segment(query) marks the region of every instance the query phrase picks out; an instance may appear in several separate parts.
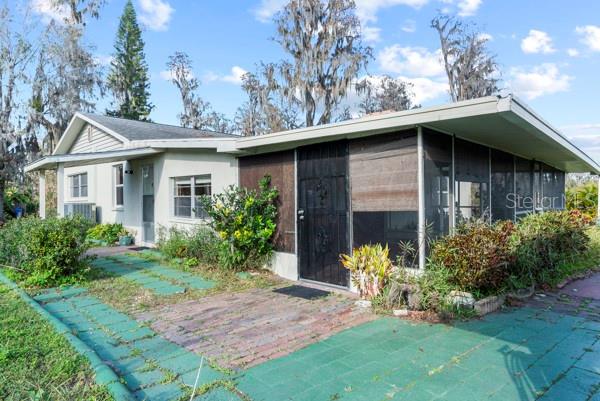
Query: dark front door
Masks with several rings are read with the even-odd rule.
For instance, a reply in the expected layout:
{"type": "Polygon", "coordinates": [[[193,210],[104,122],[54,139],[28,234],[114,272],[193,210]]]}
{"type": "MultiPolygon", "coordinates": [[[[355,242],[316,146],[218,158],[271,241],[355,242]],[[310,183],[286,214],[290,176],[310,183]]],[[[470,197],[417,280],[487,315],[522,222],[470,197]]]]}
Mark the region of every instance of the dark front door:
{"type": "Polygon", "coordinates": [[[298,149],[298,201],[299,261],[301,278],[343,286],[349,286],[348,273],[339,260],[340,253],[349,253],[348,224],[349,213],[347,192],[348,180],[348,147],[346,142],[334,142],[305,147],[298,149]]]}

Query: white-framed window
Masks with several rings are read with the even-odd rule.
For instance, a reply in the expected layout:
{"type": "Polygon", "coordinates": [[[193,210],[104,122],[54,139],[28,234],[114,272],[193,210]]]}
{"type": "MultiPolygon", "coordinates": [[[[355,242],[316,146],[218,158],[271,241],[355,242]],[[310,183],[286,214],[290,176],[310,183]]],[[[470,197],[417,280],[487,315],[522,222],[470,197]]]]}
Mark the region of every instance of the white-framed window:
{"type": "Polygon", "coordinates": [[[81,173],[79,174],[75,174],[69,176],[71,198],[86,198],[88,195],[88,173],[81,173]]]}
{"type": "Polygon", "coordinates": [[[113,166],[114,186],[114,202],[115,206],[119,207],[123,206],[124,202],[124,169],[122,164],[117,165],[113,166]]]}
{"type": "Polygon", "coordinates": [[[173,178],[173,214],[175,217],[190,218],[206,218],[207,216],[200,203],[200,198],[204,195],[211,195],[211,175],[199,175],[201,176],[179,177],[173,178]]]}

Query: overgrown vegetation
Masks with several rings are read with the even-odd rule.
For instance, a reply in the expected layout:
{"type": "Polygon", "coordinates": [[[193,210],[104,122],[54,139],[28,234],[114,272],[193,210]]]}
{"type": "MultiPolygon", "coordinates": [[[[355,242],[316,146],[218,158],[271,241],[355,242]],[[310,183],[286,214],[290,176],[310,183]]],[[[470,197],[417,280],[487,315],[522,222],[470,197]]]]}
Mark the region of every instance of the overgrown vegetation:
{"type": "Polygon", "coordinates": [[[0,285],[0,353],[0,399],[8,401],[32,400],[39,401],[64,400],[81,401],[107,401],[113,399],[105,389],[94,384],[93,374],[84,357],[76,353],[64,337],[56,333],[50,324],[45,321],[13,292],[5,286],[0,285]]]}
{"type": "Polygon", "coordinates": [[[87,234],[87,238],[93,240],[103,242],[109,245],[112,245],[119,241],[119,237],[124,235],[128,235],[128,231],[124,228],[122,224],[118,223],[110,223],[106,224],[99,224],[94,226],[88,230],[87,234]]]}
{"type": "Polygon", "coordinates": [[[379,295],[387,283],[392,268],[392,264],[389,255],[389,250],[388,246],[383,247],[380,243],[373,245],[365,245],[353,250],[352,255],[341,255],[341,264],[351,272],[352,282],[358,290],[361,297],[366,298],[371,298],[379,295]]]}
{"type": "Polygon", "coordinates": [[[202,205],[210,217],[210,226],[220,238],[218,261],[221,266],[228,269],[244,270],[262,267],[272,254],[273,250],[272,238],[275,232],[277,213],[276,200],[278,196],[278,190],[271,187],[271,179],[268,175],[259,180],[259,191],[231,185],[222,193],[202,198],[202,205]]]}
{"type": "Polygon", "coordinates": [[[431,252],[423,274],[413,274],[405,262],[406,256],[400,256],[396,267],[387,269],[385,274],[377,275],[377,267],[384,264],[381,259],[385,253],[379,253],[377,258],[367,257],[377,249],[382,250],[381,245],[367,246],[355,251],[353,256],[342,256],[343,263],[352,271],[353,278],[357,284],[364,280],[365,272],[372,272],[369,283],[388,283],[375,291],[360,291],[364,298],[372,299],[375,310],[388,310],[401,307],[447,314],[464,313],[457,308],[457,300],[471,295],[476,299],[534,285],[543,287],[555,285],[568,277],[597,268],[600,263],[600,229],[590,225],[591,219],[579,211],[553,211],[527,216],[516,224],[506,221],[490,224],[482,220],[468,221],[458,226],[453,234],[439,239],[430,244],[431,252]]]}
{"type": "Polygon", "coordinates": [[[527,285],[535,284],[544,284],[552,281],[558,272],[557,267],[562,263],[570,260],[585,252],[589,246],[590,240],[588,232],[591,222],[590,218],[578,211],[561,211],[531,214],[522,219],[516,227],[516,231],[512,238],[512,247],[515,258],[512,274],[515,282],[527,285]]]}
{"type": "Polygon", "coordinates": [[[88,247],[86,240],[86,234],[92,223],[79,216],[74,217],[41,219],[34,217],[10,220],[0,231],[0,263],[8,267],[7,271],[11,277],[29,286],[49,286],[76,281],[82,278],[87,270],[84,254],[88,247]]]}
{"type": "Polygon", "coordinates": [[[579,210],[585,215],[592,219],[597,219],[598,203],[598,184],[596,179],[592,181],[588,181],[572,187],[568,187],[566,191],[566,205],[568,210],[579,210]]]}
{"type": "Polygon", "coordinates": [[[218,263],[219,258],[220,240],[211,228],[205,226],[199,225],[189,229],[184,229],[173,226],[169,228],[160,227],[158,235],[158,248],[167,257],[174,258],[195,259],[204,264],[213,265],[218,263]]]}
{"type": "Polygon", "coordinates": [[[481,220],[477,220],[460,225],[456,230],[455,234],[444,237],[436,241],[431,248],[430,263],[435,266],[446,266],[449,270],[449,282],[457,287],[467,291],[480,291],[485,293],[492,292],[503,286],[509,275],[509,265],[514,259],[511,248],[510,238],[514,233],[515,227],[512,222],[504,221],[491,225],[481,220]]]}

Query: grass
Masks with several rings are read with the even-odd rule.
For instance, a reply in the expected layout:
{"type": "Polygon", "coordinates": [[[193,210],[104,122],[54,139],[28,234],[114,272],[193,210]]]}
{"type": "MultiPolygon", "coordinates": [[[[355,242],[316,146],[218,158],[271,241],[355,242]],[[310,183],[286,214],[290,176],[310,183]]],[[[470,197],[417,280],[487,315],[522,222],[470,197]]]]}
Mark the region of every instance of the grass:
{"type": "Polygon", "coordinates": [[[93,269],[87,280],[79,284],[88,288],[89,292],[111,306],[121,311],[132,314],[162,306],[199,299],[222,292],[238,292],[254,288],[266,288],[275,286],[282,283],[269,272],[263,271],[244,279],[237,276],[235,272],[202,264],[192,267],[174,260],[169,260],[153,254],[143,255],[135,253],[135,257],[142,257],[175,269],[185,271],[215,282],[215,287],[204,290],[189,290],[184,293],[166,296],[158,295],[152,291],[122,277],[116,277],[98,269],[93,269]]]}
{"type": "Polygon", "coordinates": [[[600,226],[595,226],[590,228],[588,233],[590,238],[590,243],[587,251],[577,255],[573,258],[566,260],[557,266],[556,271],[548,280],[547,284],[553,287],[565,280],[580,274],[584,274],[592,270],[600,268],[600,226]]]}
{"type": "Polygon", "coordinates": [[[95,384],[93,373],[85,358],[77,353],[70,345],[66,339],[54,331],[52,326],[21,300],[17,294],[4,285],[0,285],[0,399],[8,401],[25,400],[43,401],[47,400],[92,401],[107,401],[113,399],[106,389],[95,384]]]}

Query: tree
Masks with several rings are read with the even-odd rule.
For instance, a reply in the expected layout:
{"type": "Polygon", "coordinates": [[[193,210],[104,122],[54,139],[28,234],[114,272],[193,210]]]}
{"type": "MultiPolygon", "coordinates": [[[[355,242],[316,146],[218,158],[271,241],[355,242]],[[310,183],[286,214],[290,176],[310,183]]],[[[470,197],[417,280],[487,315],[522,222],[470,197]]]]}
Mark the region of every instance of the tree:
{"type": "Polygon", "coordinates": [[[7,6],[3,6],[0,10],[0,224],[4,222],[4,194],[8,183],[14,182],[26,160],[25,155],[30,148],[34,149],[37,142],[36,137],[29,135],[24,135],[15,124],[16,114],[21,106],[19,102],[17,93],[20,86],[26,82],[25,72],[33,54],[33,50],[24,33],[14,31],[12,17],[7,6]]]}
{"type": "Polygon", "coordinates": [[[290,129],[299,128],[299,121],[298,101],[282,96],[281,88],[275,78],[277,66],[272,63],[260,65],[258,73],[247,73],[242,78],[242,87],[248,96],[248,100],[238,109],[235,119],[237,129],[243,136],[252,136],[261,135],[272,132],[277,132],[290,129]]]}
{"type": "Polygon", "coordinates": [[[85,25],[85,17],[89,15],[93,18],[99,18],[99,11],[106,2],[106,0],[51,0],[51,4],[56,11],[65,8],[68,12],[64,22],[65,22],[71,25],[85,25]]]}
{"type": "Polygon", "coordinates": [[[498,92],[498,66],[493,55],[490,55],[486,47],[488,39],[470,25],[466,25],[461,21],[445,15],[441,15],[431,20],[431,26],[438,32],[441,48],[443,61],[449,84],[449,91],[453,102],[487,96],[498,92]]]}
{"type": "Polygon", "coordinates": [[[352,82],[366,65],[372,53],[371,48],[363,46],[361,40],[361,29],[359,20],[355,14],[355,4],[353,0],[291,0],[276,17],[277,35],[275,40],[292,59],[288,61],[283,61],[277,65],[277,77],[267,81],[272,88],[280,91],[289,103],[297,103],[305,115],[304,125],[326,124],[333,120],[336,109],[347,94],[352,82]]]}
{"type": "Polygon", "coordinates": [[[233,130],[231,123],[223,114],[213,111],[210,103],[203,100],[197,93],[200,83],[193,73],[192,62],[189,56],[183,52],[176,52],[168,58],[167,67],[170,72],[172,83],[179,89],[183,106],[183,112],[179,114],[180,123],[182,127],[227,133],[233,130]]]}
{"type": "Polygon", "coordinates": [[[114,47],[115,51],[111,65],[111,70],[107,79],[107,86],[112,91],[116,105],[115,110],[107,110],[108,115],[136,120],[147,121],[153,106],[150,102],[148,71],[144,50],[144,42],[141,36],[141,30],[138,24],[136,13],[131,0],[127,0],[120,22],[114,47]]]}
{"type": "Polygon", "coordinates": [[[62,22],[51,21],[44,30],[38,52],[38,64],[31,85],[32,94],[29,104],[29,126],[32,131],[42,126],[46,132],[44,146],[46,154],[52,152],[66,129],[74,113],[78,111],[94,111],[98,91],[103,96],[104,88],[101,69],[93,54],[94,48],[84,43],[83,37],[86,17],[99,18],[99,11],[105,0],[53,0],[53,5],[58,11],[65,6],[69,14],[62,22]]]}
{"type": "Polygon", "coordinates": [[[387,75],[380,78],[379,84],[373,82],[377,79],[372,77],[367,77],[357,83],[356,89],[359,94],[362,94],[362,99],[359,105],[360,110],[364,114],[368,114],[386,111],[400,111],[418,107],[413,104],[412,99],[414,96],[412,89],[413,85],[399,79],[394,79],[387,75]]]}
{"type": "Polygon", "coordinates": [[[81,26],[73,25],[60,25],[52,21],[47,28],[45,36],[38,54],[38,63],[32,85],[32,98],[30,102],[30,117],[33,126],[40,126],[44,128],[47,134],[44,142],[45,152],[50,153],[54,150],[75,112],[79,111],[94,112],[98,90],[102,95],[104,91],[101,69],[92,53],[93,49],[83,43],[83,31],[81,26]]]}

